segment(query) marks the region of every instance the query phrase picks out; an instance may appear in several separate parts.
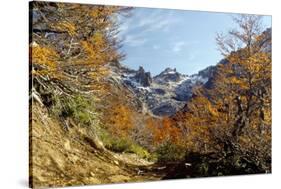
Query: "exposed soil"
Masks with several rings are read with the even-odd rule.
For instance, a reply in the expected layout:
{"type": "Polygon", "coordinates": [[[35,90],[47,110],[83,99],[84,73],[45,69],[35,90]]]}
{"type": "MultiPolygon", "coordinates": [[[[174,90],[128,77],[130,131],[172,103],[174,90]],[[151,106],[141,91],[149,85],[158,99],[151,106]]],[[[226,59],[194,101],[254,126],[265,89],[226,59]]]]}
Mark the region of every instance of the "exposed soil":
{"type": "Polygon", "coordinates": [[[64,130],[60,122],[56,119],[49,116],[46,110],[36,105],[33,105],[32,109],[30,133],[30,156],[31,154],[30,163],[30,186],[36,188],[44,187],[65,186],[97,184],[116,183],[146,181],[161,180],[166,174],[167,167],[153,164],[153,163],[140,158],[134,154],[119,154],[106,150],[95,149],[86,139],[87,134],[85,129],[76,127],[71,128],[67,131],[64,130]]]}

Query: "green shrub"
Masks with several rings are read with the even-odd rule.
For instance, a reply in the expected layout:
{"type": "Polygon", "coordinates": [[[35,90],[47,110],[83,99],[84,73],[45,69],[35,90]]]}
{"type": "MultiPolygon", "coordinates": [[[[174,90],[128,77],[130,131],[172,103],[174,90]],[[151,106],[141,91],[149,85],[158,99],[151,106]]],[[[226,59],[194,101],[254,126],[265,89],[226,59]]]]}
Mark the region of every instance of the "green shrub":
{"type": "Polygon", "coordinates": [[[171,162],[180,161],[184,160],[186,152],[186,150],[182,147],[171,142],[167,141],[167,142],[162,143],[156,150],[157,161],[160,162],[171,162]]]}
{"type": "Polygon", "coordinates": [[[98,114],[95,109],[95,99],[92,97],[86,97],[78,95],[77,95],[73,97],[57,96],[54,97],[54,104],[51,109],[53,114],[57,116],[65,118],[69,117],[73,118],[75,122],[79,125],[86,126],[92,125],[94,123],[95,125],[98,124],[98,114]]]}
{"type": "Polygon", "coordinates": [[[112,151],[119,153],[125,152],[126,153],[133,153],[137,155],[142,158],[149,159],[151,159],[152,158],[150,153],[143,147],[135,143],[131,140],[127,138],[118,138],[114,137],[104,129],[100,129],[99,132],[99,137],[103,143],[106,148],[112,151]]]}
{"type": "Polygon", "coordinates": [[[122,153],[120,152],[125,152],[130,148],[131,144],[131,143],[127,141],[129,140],[122,139],[118,139],[116,138],[112,140],[110,146],[108,146],[110,150],[114,151],[115,152],[122,153]]]}
{"type": "Polygon", "coordinates": [[[146,149],[139,145],[134,143],[132,143],[129,148],[130,149],[128,149],[124,152],[133,153],[137,155],[142,158],[146,159],[150,159],[150,154],[146,149]]]}
{"type": "Polygon", "coordinates": [[[109,132],[104,129],[100,129],[99,134],[98,132],[99,137],[103,143],[106,148],[112,151],[117,152],[119,153],[124,152],[130,148],[131,144],[129,141],[121,138],[113,137],[109,132]]]}

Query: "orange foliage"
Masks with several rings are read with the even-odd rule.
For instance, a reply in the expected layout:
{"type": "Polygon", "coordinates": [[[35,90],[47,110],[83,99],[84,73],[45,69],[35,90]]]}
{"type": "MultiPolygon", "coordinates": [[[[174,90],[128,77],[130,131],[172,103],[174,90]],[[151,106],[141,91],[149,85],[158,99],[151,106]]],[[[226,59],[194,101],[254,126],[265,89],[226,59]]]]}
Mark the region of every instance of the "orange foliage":
{"type": "Polygon", "coordinates": [[[169,141],[177,144],[181,141],[182,137],[182,133],[180,129],[176,127],[176,125],[170,118],[166,117],[165,116],[162,120],[150,118],[146,120],[146,126],[151,132],[153,136],[153,140],[154,144],[158,144],[162,143],[166,141],[169,141]]]}
{"type": "Polygon", "coordinates": [[[186,135],[184,142],[187,149],[191,151],[196,151],[200,153],[206,153],[213,152],[226,154],[230,152],[247,158],[268,170],[270,169],[271,147],[271,50],[265,51],[260,45],[267,41],[269,46],[271,38],[264,34],[248,28],[251,27],[258,28],[258,19],[252,15],[248,15],[239,20],[239,25],[244,27],[237,31],[233,30],[229,33],[231,37],[225,39],[219,38],[219,45],[226,57],[227,62],[219,64],[216,68],[216,73],[212,79],[210,88],[200,88],[195,91],[194,96],[188,104],[186,112],[180,113],[176,116],[177,124],[186,135]],[[235,49],[236,45],[231,43],[237,41],[244,43],[239,49],[235,49]],[[249,19],[252,23],[246,23],[249,19]]]}
{"type": "Polygon", "coordinates": [[[115,106],[114,106],[109,113],[110,115],[106,116],[108,117],[108,122],[109,126],[108,128],[112,134],[117,136],[124,137],[128,137],[133,128],[133,120],[131,112],[129,107],[125,105],[120,104],[115,106]]]}
{"type": "Polygon", "coordinates": [[[55,50],[47,47],[44,47],[37,45],[33,47],[32,48],[31,52],[32,63],[38,65],[38,67],[35,71],[35,69],[32,70],[32,74],[44,75],[53,73],[53,72],[57,71],[57,65],[58,67],[56,60],[58,57],[58,55],[55,50]]]}
{"type": "Polygon", "coordinates": [[[37,84],[47,86],[55,90],[66,91],[69,93],[75,93],[79,91],[86,92],[98,92],[102,93],[105,88],[103,83],[99,81],[107,74],[107,69],[105,65],[113,61],[119,60],[122,56],[118,50],[119,44],[115,37],[117,30],[117,13],[121,12],[122,8],[115,6],[93,6],[76,4],[58,3],[55,4],[43,2],[32,2],[32,8],[39,16],[31,22],[33,27],[31,46],[31,61],[33,69],[33,73],[32,77],[36,77],[37,84]],[[55,82],[50,81],[48,80],[55,80],[55,82]]]}

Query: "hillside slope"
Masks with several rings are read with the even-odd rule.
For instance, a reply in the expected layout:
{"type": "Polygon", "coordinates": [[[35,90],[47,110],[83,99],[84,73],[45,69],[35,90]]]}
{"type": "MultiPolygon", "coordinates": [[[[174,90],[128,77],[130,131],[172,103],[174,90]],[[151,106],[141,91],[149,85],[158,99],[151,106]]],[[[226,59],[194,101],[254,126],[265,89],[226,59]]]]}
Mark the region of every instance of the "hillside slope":
{"type": "Polygon", "coordinates": [[[79,128],[75,126],[71,127],[68,131],[64,130],[60,121],[49,116],[47,110],[35,104],[32,108],[30,139],[31,143],[30,146],[31,164],[30,171],[33,176],[32,180],[30,180],[30,186],[35,187],[62,186],[110,183],[157,180],[161,179],[162,175],[153,173],[153,163],[142,159],[133,154],[117,154],[109,151],[101,147],[97,147],[92,138],[85,128],[79,128]]]}

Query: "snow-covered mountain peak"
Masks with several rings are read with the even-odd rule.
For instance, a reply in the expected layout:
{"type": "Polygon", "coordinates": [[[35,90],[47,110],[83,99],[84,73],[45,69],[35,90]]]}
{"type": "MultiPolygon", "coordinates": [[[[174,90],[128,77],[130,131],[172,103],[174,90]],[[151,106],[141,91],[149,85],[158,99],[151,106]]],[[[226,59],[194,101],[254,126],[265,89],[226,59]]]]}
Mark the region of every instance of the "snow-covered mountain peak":
{"type": "Polygon", "coordinates": [[[146,72],[142,66],[138,70],[134,70],[124,66],[119,63],[113,66],[111,70],[113,73],[111,77],[114,77],[114,80],[126,87],[133,92],[136,97],[143,102],[148,111],[152,114],[158,116],[166,116],[173,115],[177,111],[183,107],[192,95],[192,90],[194,86],[203,85],[208,81],[208,73],[212,69],[208,68],[196,74],[190,76],[183,74],[179,73],[175,68],[167,68],[159,74],[152,78],[150,72],[146,72]]]}

